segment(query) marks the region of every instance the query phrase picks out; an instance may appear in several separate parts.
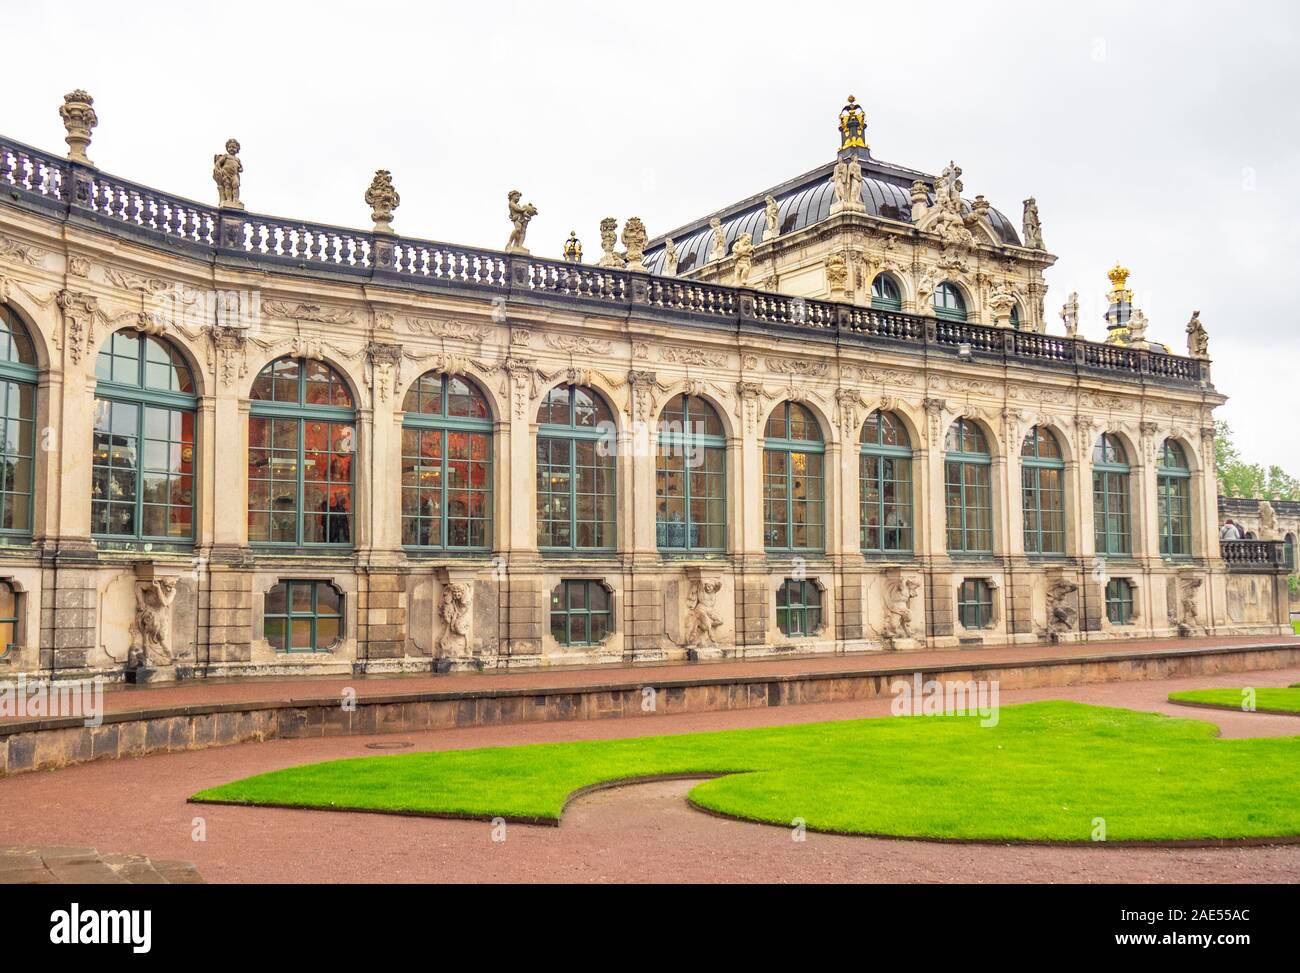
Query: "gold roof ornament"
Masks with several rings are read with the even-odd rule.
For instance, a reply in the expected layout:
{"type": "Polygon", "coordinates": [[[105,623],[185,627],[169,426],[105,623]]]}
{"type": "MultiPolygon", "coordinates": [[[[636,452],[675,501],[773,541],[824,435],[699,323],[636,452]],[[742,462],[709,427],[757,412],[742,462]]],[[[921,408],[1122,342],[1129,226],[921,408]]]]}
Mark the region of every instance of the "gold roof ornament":
{"type": "Polygon", "coordinates": [[[1126,282],[1131,273],[1129,269],[1124,267],[1117,261],[1115,267],[1110,270],[1107,275],[1111,282],[1114,289],[1119,290],[1125,289],[1126,282]]]}
{"type": "Polygon", "coordinates": [[[570,236],[563,246],[563,259],[568,262],[578,263],[582,263],[582,246],[576,235],[576,230],[571,230],[570,236]]]}
{"type": "Polygon", "coordinates": [[[839,129],[841,136],[841,150],[852,147],[868,148],[865,138],[866,120],[865,113],[861,106],[857,104],[854,96],[850,94],[845,105],[839,114],[839,129]]]}

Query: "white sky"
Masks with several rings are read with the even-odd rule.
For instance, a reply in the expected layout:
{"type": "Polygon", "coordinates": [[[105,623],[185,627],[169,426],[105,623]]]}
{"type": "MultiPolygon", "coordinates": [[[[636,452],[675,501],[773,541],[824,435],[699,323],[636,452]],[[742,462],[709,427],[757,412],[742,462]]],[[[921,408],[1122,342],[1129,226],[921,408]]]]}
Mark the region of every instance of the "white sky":
{"type": "Polygon", "coordinates": [[[1300,194],[1293,174],[1300,166],[1300,13],[1295,2],[883,3],[677,3],[334,3],[23,3],[5,0],[0,20],[6,78],[0,132],[46,150],[64,150],[57,105],[74,86],[91,91],[100,120],[89,155],[108,172],[195,199],[216,202],[210,160],[230,136],[242,142],[243,199],[252,211],[357,227],[370,225],[363,195],[375,168],[389,168],[402,199],[393,228],[411,236],[501,248],[509,235],[505,194],[516,186],[540,211],[527,236],[534,254],[556,256],[570,229],[577,229],[589,256],[597,252],[599,219],[640,215],[653,236],[830,160],[838,144],[834,125],[846,93],[855,93],[868,113],[868,140],[877,158],[932,172],[953,158],[963,167],[967,195],[983,194],[1018,224],[1023,197],[1037,196],[1048,248],[1061,258],[1047,276],[1049,331],[1061,332],[1057,312],[1070,291],[1080,291],[1084,335],[1101,338],[1105,274],[1118,258],[1134,271],[1130,284],[1151,321],[1150,337],[1183,352],[1186,319],[1198,308],[1210,333],[1216,386],[1232,398],[1222,410],[1248,459],[1300,471],[1300,427],[1295,408],[1300,377],[1300,194]]]}

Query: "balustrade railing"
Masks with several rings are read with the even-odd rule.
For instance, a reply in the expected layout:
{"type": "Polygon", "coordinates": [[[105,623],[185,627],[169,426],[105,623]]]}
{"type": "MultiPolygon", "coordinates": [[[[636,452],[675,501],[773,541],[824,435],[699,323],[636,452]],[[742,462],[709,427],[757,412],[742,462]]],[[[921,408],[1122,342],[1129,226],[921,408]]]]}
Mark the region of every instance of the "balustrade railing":
{"type": "Polygon", "coordinates": [[[751,320],[760,324],[952,349],[968,344],[977,358],[1058,364],[1111,373],[1150,376],[1172,382],[1196,384],[1207,375],[1201,362],[1189,358],[920,315],[749,290],[695,280],[634,274],[625,270],[595,267],[215,208],[141,186],[0,136],[0,199],[124,228],[131,233],[256,262],[337,273],[387,277],[417,285],[479,288],[513,295],[520,292],[720,320],[751,320]]]}
{"type": "Polygon", "coordinates": [[[1221,557],[1229,567],[1266,568],[1280,571],[1285,568],[1285,546],[1283,541],[1275,540],[1243,539],[1239,540],[1220,540],[1221,557]]]}

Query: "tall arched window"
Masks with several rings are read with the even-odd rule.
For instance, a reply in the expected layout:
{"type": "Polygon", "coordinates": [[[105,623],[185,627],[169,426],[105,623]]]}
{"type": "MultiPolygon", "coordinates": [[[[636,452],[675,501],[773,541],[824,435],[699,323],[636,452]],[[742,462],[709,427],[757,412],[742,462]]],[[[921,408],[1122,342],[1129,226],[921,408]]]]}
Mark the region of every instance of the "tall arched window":
{"type": "Polygon", "coordinates": [[[465,378],[429,372],[419,378],[405,395],[402,435],[402,545],[453,550],[486,550],[490,544],[492,428],[490,408],[482,391],[465,378]]]}
{"type": "Polygon", "coordinates": [[[10,309],[0,304],[0,415],[3,438],[0,442],[0,461],[3,465],[3,475],[0,479],[0,534],[26,536],[32,531],[32,499],[34,487],[34,448],[37,366],[30,339],[24,326],[10,309]]]}
{"type": "Polygon", "coordinates": [[[765,546],[768,551],[820,551],[824,548],[824,443],[819,425],[810,411],[802,405],[787,401],[777,406],[767,421],[764,454],[764,498],[765,546]]]}
{"type": "Polygon", "coordinates": [[[677,395],[668,403],[659,419],[656,464],[656,525],[657,545],[660,549],[680,551],[723,551],[726,546],[726,443],[720,418],[709,403],[696,397],[677,395]]]}
{"type": "Polygon", "coordinates": [[[895,280],[888,273],[880,273],[872,280],[871,297],[871,306],[876,309],[897,311],[901,309],[901,292],[895,280]]]}
{"type": "Polygon", "coordinates": [[[1024,535],[1025,552],[1029,554],[1056,555],[1065,554],[1064,475],[1065,467],[1059,442],[1049,430],[1035,426],[1026,437],[1021,449],[1024,535]]]}
{"type": "Polygon", "coordinates": [[[1284,566],[1288,572],[1294,572],[1296,569],[1296,538],[1294,534],[1288,533],[1284,539],[1284,566]]]}
{"type": "Polygon", "coordinates": [[[356,433],[353,398],[346,382],[332,367],[318,361],[285,357],[268,364],[253,383],[249,431],[248,520],[250,542],[258,544],[350,546],[353,541],[353,528],[356,433]]]}
{"type": "Polygon", "coordinates": [[[859,464],[860,494],[860,545],[864,552],[909,552],[913,548],[912,517],[912,477],[910,440],[900,420],[892,413],[876,410],[869,415],[861,432],[859,464]]]}
{"type": "Polygon", "coordinates": [[[1157,471],[1158,520],[1161,556],[1174,558],[1191,556],[1191,512],[1190,491],[1191,473],[1186,456],[1180,444],[1167,438],[1162,445],[1157,471]]]}
{"type": "Polygon", "coordinates": [[[1094,528],[1096,553],[1100,555],[1127,555],[1132,553],[1130,505],[1130,469],[1126,452],[1118,437],[1106,432],[1097,442],[1093,452],[1094,528]]]}
{"type": "Polygon", "coordinates": [[[945,490],[947,550],[959,553],[991,553],[993,549],[992,520],[991,459],[984,434],[974,421],[962,418],[955,421],[948,431],[945,443],[945,490]]]}
{"type": "Polygon", "coordinates": [[[548,391],[538,412],[537,467],[536,477],[538,544],[544,550],[612,550],[615,546],[616,474],[614,420],[610,409],[595,389],[564,384],[548,391]]]}
{"type": "Polygon", "coordinates": [[[958,286],[950,282],[945,281],[937,286],[932,296],[932,305],[936,316],[942,318],[955,321],[967,321],[967,315],[966,302],[958,286]]]}
{"type": "Polygon", "coordinates": [[[1020,329],[1020,320],[1019,307],[1018,303],[1013,303],[1010,310],[1010,325],[1013,329],[1018,330],[1020,329]]]}
{"type": "Polygon", "coordinates": [[[194,520],[196,399],[192,373],[177,350],[165,340],[128,329],[111,334],[97,357],[93,444],[91,504],[92,534],[103,538],[184,543],[194,540],[194,520]]]}

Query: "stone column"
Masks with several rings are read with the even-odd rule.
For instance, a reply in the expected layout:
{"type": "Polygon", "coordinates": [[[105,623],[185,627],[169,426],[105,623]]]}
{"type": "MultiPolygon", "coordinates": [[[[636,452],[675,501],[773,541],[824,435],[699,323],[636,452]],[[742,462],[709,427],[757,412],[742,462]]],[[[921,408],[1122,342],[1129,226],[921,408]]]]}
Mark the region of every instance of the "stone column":
{"type": "Polygon", "coordinates": [[[955,631],[955,608],[951,562],[947,550],[945,501],[944,496],[944,442],[950,418],[945,400],[930,398],[923,402],[926,418],[927,446],[926,456],[916,459],[917,473],[924,477],[925,485],[916,512],[916,522],[925,528],[918,533],[917,553],[928,558],[932,565],[925,587],[926,631],[931,638],[951,638],[955,631]]]}

